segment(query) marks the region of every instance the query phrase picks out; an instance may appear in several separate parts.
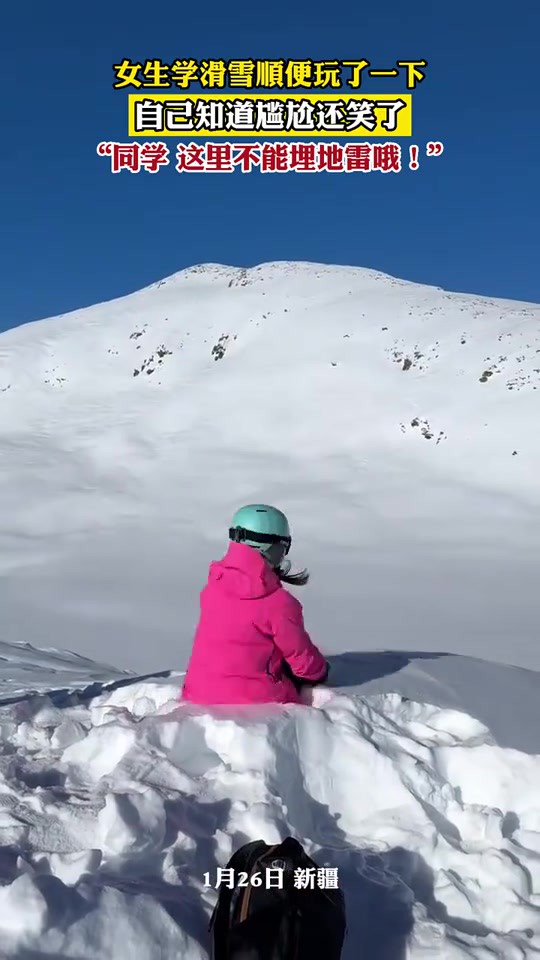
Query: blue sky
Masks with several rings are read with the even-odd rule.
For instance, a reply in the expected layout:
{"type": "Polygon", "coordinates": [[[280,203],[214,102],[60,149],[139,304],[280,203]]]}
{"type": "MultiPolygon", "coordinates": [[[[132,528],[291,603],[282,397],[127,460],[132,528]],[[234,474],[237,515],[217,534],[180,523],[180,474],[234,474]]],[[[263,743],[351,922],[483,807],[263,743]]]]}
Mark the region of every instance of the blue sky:
{"type": "MultiPolygon", "coordinates": [[[[538,45],[540,9],[532,0],[487,3],[386,0],[385,4],[276,4],[188,5],[163,1],[159,4],[97,2],[83,6],[62,0],[52,4],[12,5],[4,12],[1,39],[4,144],[0,153],[2,299],[0,329],[120,296],[194,263],[209,261],[248,266],[268,260],[296,259],[368,266],[408,279],[462,291],[540,302],[538,45]],[[133,60],[191,58],[368,59],[374,68],[392,67],[397,59],[427,59],[426,79],[413,92],[414,137],[401,144],[444,141],[443,158],[421,159],[421,170],[390,174],[180,175],[170,168],[155,175],[111,174],[108,162],[95,154],[98,141],[127,139],[127,91],[114,91],[112,64],[126,57],[133,60]]],[[[404,83],[386,79],[366,83],[365,92],[406,92],[404,83]]]]}

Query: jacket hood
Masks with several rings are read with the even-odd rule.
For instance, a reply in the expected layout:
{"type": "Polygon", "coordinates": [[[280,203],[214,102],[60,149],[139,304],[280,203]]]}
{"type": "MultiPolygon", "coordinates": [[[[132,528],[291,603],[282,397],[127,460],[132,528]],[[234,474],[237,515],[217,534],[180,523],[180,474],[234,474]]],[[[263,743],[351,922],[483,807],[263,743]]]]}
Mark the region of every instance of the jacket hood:
{"type": "Polygon", "coordinates": [[[229,595],[241,599],[255,599],[270,595],[282,586],[278,576],[259,552],[255,549],[245,544],[232,542],[229,546],[227,553],[222,560],[211,563],[209,571],[208,585],[217,586],[229,595]]]}

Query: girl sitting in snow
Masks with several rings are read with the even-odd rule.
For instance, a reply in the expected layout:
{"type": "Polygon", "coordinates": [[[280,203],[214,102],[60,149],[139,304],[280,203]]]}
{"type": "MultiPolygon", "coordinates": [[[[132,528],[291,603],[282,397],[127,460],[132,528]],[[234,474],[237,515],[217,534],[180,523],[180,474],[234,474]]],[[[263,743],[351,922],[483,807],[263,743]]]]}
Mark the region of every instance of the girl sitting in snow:
{"type": "Polygon", "coordinates": [[[210,565],[208,582],[201,594],[201,612],[183,688],[183,698],[197,704],[301,703],[300,689],[303,684],[314,685],[326,681],[329,665],[305,631],[301,603],[281,586],[283,582],[295,585],[307,584],[308,572],[290,575],[290,562],[284,559],[292,542],[287,517],[273,506],[249,504],[235,513],[229,533],[231,542],[225,558],[210,565]]]}

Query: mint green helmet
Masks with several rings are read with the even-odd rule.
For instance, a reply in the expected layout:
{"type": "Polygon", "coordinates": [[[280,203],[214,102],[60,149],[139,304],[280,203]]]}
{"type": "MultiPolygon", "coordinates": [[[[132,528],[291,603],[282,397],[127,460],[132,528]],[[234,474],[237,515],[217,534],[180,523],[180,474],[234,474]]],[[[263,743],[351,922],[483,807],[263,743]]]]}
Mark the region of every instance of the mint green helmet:
{"type": "Polygon", "coordinates": [[[264,504],[250,504],[239,509],[234,515],[229,532],[229,538],[235,542],[241,542],[260,551],[273,567],[277,567],[289,551],[291,544],[291,535],[288,520],[284,513],[272,506],[264,504]]]}

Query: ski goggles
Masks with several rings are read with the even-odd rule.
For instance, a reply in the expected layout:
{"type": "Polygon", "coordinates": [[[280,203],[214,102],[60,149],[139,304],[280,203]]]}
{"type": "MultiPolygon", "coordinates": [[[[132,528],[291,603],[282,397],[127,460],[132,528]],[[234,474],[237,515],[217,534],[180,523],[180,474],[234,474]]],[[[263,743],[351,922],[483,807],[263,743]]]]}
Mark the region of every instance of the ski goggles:
{"type": "Polygon", "coordinates": [[[288,555],[291,545],[291,537],[281,537],[278,535],[257,533],[240,527],[229,528],[229,538],[234,542],[241,542],[250,541],[263,544],[280,544],[284,549],[284,555],[288,555]]]}

